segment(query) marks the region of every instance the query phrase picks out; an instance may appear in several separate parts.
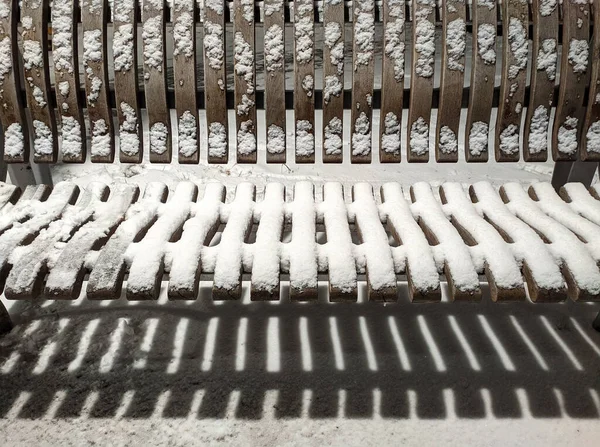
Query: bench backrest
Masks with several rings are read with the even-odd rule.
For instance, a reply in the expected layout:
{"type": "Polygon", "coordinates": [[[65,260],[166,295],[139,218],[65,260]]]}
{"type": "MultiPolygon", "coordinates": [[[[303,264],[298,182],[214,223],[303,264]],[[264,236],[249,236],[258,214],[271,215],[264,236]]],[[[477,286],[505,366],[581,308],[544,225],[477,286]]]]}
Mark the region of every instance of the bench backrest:
{"type": "Polygon", "coordinates": [[[30,145],[36,162],[84,162],[88,151],[93,162],[141,162],[146,154],[151,162],[208,163],[257,163],[257,141],[266,141],[266,162],[283,163],[294,158],[297,163],[336,162],[370,163],[377,156],[381,162],[427,162],[434,152],[436,162],[457,162],[463,141],[467,162],[504,161],[544,161],[550,152],[554,160],[600,160],[600,31],[600,15],[588,0],[506,0],[501,4],[493,0],[360,0],[288,1],[218,0],[173,0],[170,8],[163,0],[115,0],[111,7],[103,0],[21,0],[0,0],[0,115],[4,138],[4,161],[12,163],[28,162],[30,145]],[[287,134],[294,134],[292,147],[286,147],[287,134]],[[293,109],[294,120],[286,120],[286,111],[293,109]],[[293,74],[286,84],[286,72],[293,68],[293,74]],[[143,127],[147,125],[148,141],[144,141],[143,127]]]}

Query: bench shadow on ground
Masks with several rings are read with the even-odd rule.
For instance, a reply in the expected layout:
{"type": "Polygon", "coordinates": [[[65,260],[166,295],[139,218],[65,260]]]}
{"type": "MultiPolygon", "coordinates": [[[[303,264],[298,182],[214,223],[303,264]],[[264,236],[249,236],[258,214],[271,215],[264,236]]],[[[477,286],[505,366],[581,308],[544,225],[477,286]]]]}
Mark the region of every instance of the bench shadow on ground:
{"type": "Polygon", "coordinates": [[[187,303],[129,303],[124,300],[100,303],[91,301],[15,303],[10,311],[17,325],[12,333],[0,339],[0,418],[153,418],[234,418],[238,419],[285,418],[415,418],[436,419],[459,418],[600,418],[600,335],[590,328],[599,307],[582,303],[574,305],[494,304],[485,297],[482,303],[409,304],[405,288],[396,304],[385,305],[367,302],[328,304],[324,286],[318,304],[290,303],[284,286],[280,303],[229,302],[215,305],[210,299],[210,283],[204,281],[199,300],[187,303]]]}

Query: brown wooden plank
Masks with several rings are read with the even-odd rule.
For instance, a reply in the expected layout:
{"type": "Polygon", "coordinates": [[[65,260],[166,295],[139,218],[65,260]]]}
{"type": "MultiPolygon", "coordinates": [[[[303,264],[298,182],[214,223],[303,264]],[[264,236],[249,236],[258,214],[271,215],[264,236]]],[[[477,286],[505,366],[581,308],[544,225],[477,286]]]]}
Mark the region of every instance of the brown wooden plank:
{"type": "Polygon", "coordinates": [[[497,11],[496,2],[473,0],[472,13],[473,32],[472,47],[472,58],[470,91],[465,134],[465,157],[467,162],[487,162],[489,155],[489,140],[490,120],[493,98],[497,55],[496,50],[497,22],[497,11]]]}
{"type": "Polygon", "coordinates": [[[83,65],[85,72],[85,81],[87,104],[91,136],[91,162],[113,163],[115,154],[114,135],[114,129],[111,110],[108,98],[107,33],[108,8],[105,0],[83,0],[81,9],[83,32],[83,65]]]}
{"type": "Polygon", "coordinates": [[[412,34],[412,55],[411,94],[409,106],[407,141],[407,158],[409,162],[429,162],[429,140],[433,89],[435,51],[435,0],[412,0],[413,27],[412,34]]]}
{"type": "Polygon", "coordinates": [[[549,117],[553,104],[557,65],[558,47],[558,25],[559,13],[557,4],[549,4],[540,0],[533,0],[532,6],[533,28],[533,53],[530,99],[524,125],[523,152],[524,160],[528,162],[533,161],[546,161],[548,154],[549,117]],[[541,7],[543,3],[547,5],[543,8],[541,7]]]}
{"type": "Polygon", "coordinates": [[[315,42],[314,37],[314,4],[312,0],[294,0],[294,7],[295,18],[294,23],[294,112],[295,126],[295,157],[297,163],[315,163],[315,148],[314,93],[314,78],[315,74],[314,61],[315,42]]]}
{"type": "Polygon", "coordinates": [[[255,96],[256,84],[255,61],[254,4],[253,0],[234,0],[235,9],[233,30],[234,48],[234,88],[236,119],[237,151],[236,162],[241,163],[257,163],[257,125],[255,96]]]}
{"type": "Polygon", "coordinates": [[[133,0],[125,0],[114,3],[114,10],[113,25],[114,31],[113,44],[114,66],[115,75],[114,84],[119,126],[119,158],[122,163],[141,163],[143,156],[143,133],[141,117],[138,101],[138,76],[137,49],[138,35],[137,30],[139,21],[138,13],[133,0]]]}
{"type": "Polygon", "coordinates": [[[582,131],[580,155],[582,161],[600,161],[600,11],[597,5],[594,8],[593,27],[594,31],[592,39],[592,43],[591,78],[589,86],[589,97],[585,120],[582,131]]]}
{"type": "Polygon", "coordinates": [[[23,0],[21,10],[23,57],[23,64],[27,101],[33,123],[34,137],[33,145],[34,153],[34,161],[41,163],[51,163],[56,162],[58,153],[58,137],[54,109],[48,105],[50,100],[49,96],[50,86],[48,51],[48,23],[49,17],[47,9],[43,7],[41,0],[23,0]]]}
{"type": "Polygon", "coordinates": [[[374,21],[374,0],[359,0],[355,3],[353,17],[353,76],[351,122],[351,163],[370,163],[372,150],[372,101],[374,85],[374,40],[375,36],[374,21]]]}
{"type": "Polygon", "coordinates": [[[464,80],[466,40],[466,9],[464,0],[442,0],[443,44],[441,83],[440,88],[440,101],[437,118],[436,143],[436,162],[458,162],[458,140],[464,80]]]}
{"type": "Polygon", "coordinates": [[[176,112],[177,110],[178,157],[179,163],[188,164],[197,164],[199,160],[199,131],[198,110],[196,98],[196,47],[195,30],[196,4],[195,0],[174,0],[172,10],[173,32],[174,37],[173,66],[176,112]]]}
{"type": "Polygon", "coordinates": [[[502,48],[502,77],[495,137],[495,153],[496,161],[505,162],[517,162],[520,157],[520,134],[522,118],[522,113],[525,95],[528,52],[528,25],[529,17],[527,0],[506,0],[502,4],[503,29],[507,31],[503,33],[502,48]]]}
{"type": "Polygon", "coordinates": [[[63,162],[69,162],[80,163],[85,161],[87,153],[87,141],[85,123],[83,117],[83,108],[78,93],[80,89],[79,74],[77,26],[75,19],[75,8],[76,4],[74,0],[54,0],[51,11],[52,33],[52,49],[54,68],[56,105],[61,118],[61,143],[60,148],[63,162]]]}
{"type": "Polygon", "coordinates": [[[264,17],[265,95],[265,111],[267,131],[267,148],[266,159],[267,163],[286,163],[286,121],[285,98],[285,35],[284,4],[283,0],[265,0],[264,17]]]}
{"type": "Polygon", "coordinates": [[[225,24],[224,15],[224,2],[206,2],[204,13],[204,72],[207,126],[208,130],[208,163],[227,163],[229,150],[228,141],[228,114],[226,100],[226,77],[224,31],[225,24]]]}
{"type": "Polygon", "coordinates": [[[2,124],[3,146],[2,144],[3,160],[8,163],[29,161],[29,134],[28,125],[25,115],[25,108],[20,95],[16,93],[21,91],[21,77],[18,71],[19,64],[18,29],[19,18],[18,11],[19,0],[5,0],[7,7],[0,11],[0,56],[4,62],[2,73],[0,77],[0,120],[2,124]]]}
{"type": "Polygon", "coordinates": [[[164,18],[164,1],[150,0],[143,0],[142,17],[143,29],[142,34],[144,62],[144,88],[150,133],[150,161],[158,163],[170,163],[172,156],[172,146],[170,112],[167,104],[166,91],[165,23],[164,18]]]}
{"type": "Polygon", "coordinates": [[[403,104],[405,65],[405,0],[383,0],[383,25],[384,29],[382,84],[380,118],[380,161],[384,163],[401,162],[401,128],[403,104]]]}
{"type": "Polygon", "coordinates": [[[585,90],[588,84],[589,76],[589,43],[590,25],[589,16],[590,12],[588,4],[577,0],[566,0],[563,4],[563,40],[560,76],[559,94],[552,136],[552,154],[555,161],[577,160],[585,109],[583,105],[585,90]]]}

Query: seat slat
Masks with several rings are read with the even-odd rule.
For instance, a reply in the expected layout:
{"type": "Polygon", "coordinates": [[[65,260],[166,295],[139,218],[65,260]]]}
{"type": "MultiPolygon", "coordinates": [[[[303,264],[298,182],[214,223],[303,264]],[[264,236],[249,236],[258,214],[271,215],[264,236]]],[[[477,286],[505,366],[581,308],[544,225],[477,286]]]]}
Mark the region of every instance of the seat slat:
{"type": "Polygon", "coordinates": [[[504,30],[502,42],[502,77],[495,137],[495,153],[496,161],[507,162],[519,162],[521,141],[520,135],[527,77],[528,49],[528,35],[529,9],[528,0],[505,0],[502,5],[504,30]]]}
{"type": "Polygon", "coordinates": [[[582,183],[570,183],[562,187],[559,192],[561,197],[568,202],[570,207],[573,211],[600,226],[600,204],[582,183]]]}
{"type": "Polygon", "coordinates": [[[138,101],[138,59],[137,55],[138,43],[138,14],[135,9],[133,0],[116,1],[113,6],[114,11],[113,24],[114,85],[117,108],[117,114],[119,126],[119,160],[123,163],[140,163],[143,158],[143,130],[141,116],[138,101]]]}
{"type": "Polygon", "coordinates": [[[557,69],[559,17],[558,4],[550,3],[541,8],[542,0],[533,0],[532,6],[533,28],[532,69],[530,99],[525,120],[523,142],[523,157],[526,162],[541,161],[546,161],[548,154],[550,112],[554,102],[554,92],[557,69]]]}
{"type": "Polygon", "coordinates": [[[264,0],[264,27],[265,33],[264,37],[265,77],[265,89],[266,103],[265,107],[267,142],[267,152],[266,159],[267,163],[285,163],[287,158],[286,149],[286,121],[285,98],[285,33],[284,0],[264,0]]]}
{"type": "Polygon", "coordinates": [[[296,163],[315,163],[315,131],[314,108],[314,78],[315,74],[314,61],[315,44],[314,27],[314,2],[310,0],[294,0],[294,7],[294,89],[295,151],[296,163]]]}
{"type": "Polygon", "coordinates": [[[150,161],[158,163],[170,163],[172,156],[172,130],[169,110],[166,95],[167,90],[166,77],[165,31],[164,10],[164,0],[143,0],[142,15],[143,27],[142,31],[144,66],[144,87],[149,128],[149,145],[150,161]]]}
{"type": "Polygon", "coordinates": [[[561,62],[559,94],[552,137],[553,160],[558,161],[576,160],[579,152],[579,146],[585,113],[583,106],[584,96],[589,79],[588,62],[589,64],[590,14],[589,4],[574,0],[568,0],[563,3],[563,40],[561,62]]]}
{"type": "Polygon", "coordinates": [[[61,143],[60,148],[63,162],[85,162],[87,154],[87,141],[85,123],[83,117],[83,109],[78,92],[80,91],[77,27],[75,20],[75,0],[54,0],[51,8],[52,34],[52,49],[54,69],[56,103],[61,119],[61,143]]]}
{"type": "MultiPolygon", "coordinates": [[[[600,55],[600,32],[596,31],[592,34],[591,67],[591,78],[589,84],[588,103],[582,134],[580,154],[581,160],[588,161],[600,161],[600,58],[595,56],[600,55]]],[[[600,13],[597,3],[594,8],[593,30],[600,30],[600,13]]]]}
{"type": "Polygon", "coordinates": [[[465,159],[469,162],[488,162],[490,149],[489,144],[490,122],[493,100],[497,55],[496,48],[497,26],[497,11],[496,2],[491,2],[479,0],[473,0],[472,15],[473,36],[472,41],[471,76],[469,102],[465,131],[465,159]]]}
{"type": "Polygon", "coordinates": [[[412,37],[412,57],[411,90],[409,110],[407,138],[407,161],[412,162],[429,162],[429,140],[433,89],[435,52],[435,22],[436,0],[412,0],[412,14],[413,18],[412,37]]]}
{"type": "Polygon", "coordinates": [[[353,77],[351,119],[351,163],[371,163],[372,154],[372,102],[374,86],[374,41],[375,35],[374,18],[375,0],[358,0],[354,2],[353,25],[353,77]]]}
{"type": "Polygon", "coordinates": [[[48,15],[40,0],[23,0],[21,9],[22,39],[23,50],[22,57],[27,103],[32,119],[34,135],[33,148],[35,162],[52,163],[57,162],[58,154],[58,135],[54,110],[51,106],[49,96],[50,88],[48,50],[48,15]]]}
{"type": "Polygon", "coordinates": [[[4,65],[3,75],[0,79],[0,99],[2,107],[0,107],[0,120],[2,124],[3,136],[3,160],[8,163],[29,161],[29,129],[25,113],[25,108],[20,94],[21,88],[21,76],[18,70],[20,55],[18,44],[18,25],[19,21],[18,8],[19,0],[10,0],[6,1],[8,8],[0,16],[0,52],[4,65]]]}
{"type": "Polygon", "coordinates": [[[236,12],[233,17],[234,23],[233,29],[234,37],[234,80],[237,142],[237,155],[236,162],[241,163],[257,163],[257,124],[255,96],[256,86],[255,59],[255,45],[254,2],[247,0],[234,0],[234,7],[236,12]]]}
{"type": "Polygon", "coordinates": [[[458,141],[465,67],[466,33],[466,8],[464,0],[442,0],[443,38],[442,69],[441,73],[440,100],[437,118],[436,141],[436,162],[458,162],[458,141]]]}
{"type": "Polygon", "coordinates": [[[0,213],[2,213],[13,205],[18,199],[21,193],[20,189],[14,185],[4,184],[6,183],[0,183],[0,213]]]}
{"type": "Polygon", "coordinates": [[[344,2],[325,2],[323,9],[324,42],[323,51],[323,156],[323,163],[341,163],[344,157],[343,150],[343,121],[344,106],[343,102],[344,80],[345,31],[344,10],[344,2]]]}

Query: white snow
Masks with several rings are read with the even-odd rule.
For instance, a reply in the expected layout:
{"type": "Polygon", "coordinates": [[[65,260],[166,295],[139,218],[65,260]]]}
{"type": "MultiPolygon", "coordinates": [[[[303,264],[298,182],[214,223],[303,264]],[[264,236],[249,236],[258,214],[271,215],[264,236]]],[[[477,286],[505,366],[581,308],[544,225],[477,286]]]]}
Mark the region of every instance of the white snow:
{"type": "Polygon", "coordinates": [[[440,137],[439,142],[440,146],[440,150],[443,154],[447,154],[456,153],[458,150],[458,145],[456,135],[448,126],[443,126],[440,130],[440,137]]]}
{"type": "Polygon", "coordinates": [[[64,157],[76,158],[81,156],[82,148],[82,135],[80,126],[78,120],[71,116],[62,116],[61,120],[62,122],[62,128],[61,151],[64,157]]]}
{"type": "Polygon", "coordinates": [[[216,122],[212,122],[209,127],[208,144],[208,153],[210,157],[224,157],[227,153],[227,135],[225,127],[222,123],[216,122]]]}
{"type": "Polygon", "coordinates": [[[312,97],[314,88],[314,77],[311,75],[306,75],[303,79],[301,84],[302,88],[308,97],[312,97]]]}
{"type": "Polygon", "coordinates": [[[531,122],[528,141],[529,145],[529,152],[533,154],[539,153],[547,150],[548,146],[548,136],[549,116],[547,107],[541,105],[536,108],[532,117],[531,122]]]}
{"type": "Polygon", "coordinates": [[[382,136],[381,147],[386,153],[399,154],[401,144],[400,140],[401,134],[401,127],[397,115],[392,112],[388,112],[385,117],[384,124],[384,132],[382,136]]]}
{"type": "Polygon", "coordinates": [[[540,14],[545,17],[550,15],[555,11],[558,1],[559,0],[541,0],[540,3],[540,14]]]}
{"type": "Polygon", "coordinates": [[[286,138],[285,131],[281,127],[271,123],[267,130],[267,144],[266,148],[269,153],[273,154],[277,154],[285,152],[285,146],[286,138]]]}
{"type": "Polygon", "coordinates": [[[338,77],[339,76],[331,75],[325,77],[325,84],[323,92],[323,100],[326,105],[330,102],[332,96],[339,97],[343,90],[343,85],[341,81],[338,77]]]}
{"type": "Polygon", "coordinates": [[[24,137],[21,125],[18,123],[13,123],[8,126],[4,135],[4,154],[9,157],[15,158],[23,156],[24,150],[24,137]]]}
{"type": "Polygon", "coordinates": [[[336,66],[338,75],[343,74],[344,62],[344,43],[341,39],[342,35],[342,30],[341,25],[337,22],[327,22],[324,29],[324,44],[330,49],[330,61],[332,65],[336,66]]]}
{"type": "Polygon", "coordinates": [[[204,36],[203,40],[205,53],[208,60],[208,65],[215,70],[220,70],[223,65],[224,54],[223,41],[223,27],[219,24],[208,21],[204,21],[204,36]]]}
{"type": "Polygon", "coordinates": [[[94,75],[92,70],[89,67],[86,71],[88,79],[90,79],[89,92],[87,96],[88,104],[93,107],[97,101],[103,84],[101,79],[94,75]]]}
{"type": "Polygon", "coordinates": [[[474,156],[479,156],[488,150],[489,130],[488,124],[484,122],[479,121],[473,123],[470,130],[469,135],[469,149],[470,153],[474,156]]]}
{"type": "Polygon", "coordinates": [[[70,91],[70,86],[68,81],[62,81],[57,84],[58,90],[61,95],[66,98],[69,95],[70,91]]]}
{"type": "Polygon", "coordinates": [[[313,154],[315,150],[315,146],[313,130],[313,126],[309,121],[305,120],[298,120],[296,123],[295,146],[296,155],[301,156],[309,156],[313,154]]]}
{"type": "Polygon", "coordinates": [[[45,100],[45,96],[42,90],[36,85],[34,85],[33,88],[32,94],[38,106],[41,108],[45,107],[47,103],[45,100]]]}
{"type": "Polygon", "coordinates": [[[371,153],[371,127],[369,119],[365,112],[360,112],[360,113],[354,124],[354,131],[352,135],[352,154],[356,156],[365,156],[371,153]]]}
{"type": "Polygon", "coordinates": [[[419,117],[416,121],[412,123],[411,127],[410,140],[410,148],[411,152],[418,156],[426,154],[429,150],[429,126],[423,117],[419,117]]]}
{"type": "Polygon", "coordinates": [[[328,155],[338,155],[342,153],[343,146],[342,135],[343,129],[343,125],[342,120],[338,117],[333,117],[325,127],[324,132],[324,143],[325,153],[328,155]]]}
{"type": "Polygon", "coordinates": [[[558,134],[558,151],[562,153],[572,155],[578,150],[577,133],[578,119],[575,117],[568,116],[565,120],[563,124],[559,127],[558,134]]]}
{"type": "Polygon", "coordinates": [[[111,9],[113,12],[115,22],[128,22],[130,14],[133,12],[135,0],[120,0],[115,3],[111,9]]]}
{"type": "Polygon", "coordinates": [[[273,13],[277,12],[281,12],[281,11],[283,4],[283,0],[268,0],[264,2],[264,12],[265,16],[270,17],[273,13]]]}
{"type": "Polygon", "coordinates": [[[222,15],[224,10],[224,2],[221,0],[205,0],[204,2],[206,7],[214,11],[217,15],[222,15]]]}
{"type": "Polygon", "coordinates": [[[374,9],[374,2],[367,0],[357,0],[355,4],[354,19],[354,42],[356,50],[354,57],[354,69],[356,70],[359,65],[368,65],[373,61],[374,41],[375,33],[373,9],[374,9]]]}
{"type": "Polygon", "coordinates": [[[254,124],[252,120],[247,120],[240,123],[240,127],[237,134],[237,150],[238,154],[247,155],[251,154],[256,152],[256,138],[254,132],[254,124]]]}
{"type": "Polygon", "coordinates": [[[509,67],[509,79],[512,80],[516,78],[522,70],[523,70],[527,67],[528,49],[527,32],[521,20],[514,17],[510,17],[509,25],[508,38],[512,55],[515,59],[515,63],[509,67]]]}
{"type": "Polygon", "coordinates": [[[122,72],[129,71],[133,65],[133,59],[134,53],[133,42],[134,38],[133,31],[133,24],[124,24],[119,26],[114,32],[113,41],[114,68],[116,72],[122,72]]]}
{"type": "Polygon", "coordinates": [[[586,135],[587,141],[587,151],[590,152],[600,153],[600,121],[594,121],[589,127],[586,135]]]}
{"type": "Polygon", "coordinates": [[[537,60],[537,70],[545,70],[547,74],[548,79],[553,81],[556,77],[557,63],[557,44],[556,39],[544,39],[538,53],[537,60]]]}
{"type": "Polygon", "coordinates": [[[519,130],[518,126],[514,124],[510,124],[501,132],[500,137],[500,146],[499,148],[501,152],[507,155],[518,153],[519,149],[519,130]]]}
{"type": "Polygon", "coordinates": [[[324,44],[331,49],[338,42],[342,35],[342,29],[341,24],[337,22],[330,21],[325,24],[324,31],[324,44]]]}
{"type": "Polygon", "coordinates": [[[312,1],[302,0],[296,2],[296,7],[298,10],[295,18],[294,27],[295,44],[294,49],[296,61],[300,64],[307,64],[312,60],[314,48],[314,30],[312,16],[312,1]]]}
{"type": "Polygon", "coordinates": [[[150,151],[155,154],[160,155],[164,154],[167,150],[167,144],[168,130],[166,125],[162,122],[155,122],[150,129],[150,151]]]}
{"type": "Polygon", "coordinates": [[[496,52],[495,48],[496,36],[496,26],[488,23],[484,23],[479,25],[477,32],[477,36],[478,54],[486,65],[494,65],[496,62],[496,52]]]}
{"type": "Polygon", "coordinates": [[[34,154],[38,157],[49,155],[53,154],[53,137],[51,129],[47,125],[41,121],[37,120],[33,120],[34,132],[34,142],[33,146],[34,150],[34,154]]]}
{"type": "Polygon", "coordinates": [[[256,103],[245,94],[243,94],[241,103],[237,105],[237,114],[240,116],[244,115],[248,115],[256,103]]]}
{"type": "Polygon", "coordinates": [[[197,122],[195,116],[189,111],[185,111],[180,118],[178,124],[178,140],[179,154],[186,157],[190,157],[198,151],[197,130],[197,122]]]}
{"type": "Polygon", "coordinates": [[[384,40],[384,47],[385,55],[392,60],[394,68],[394,77],[397,82],[401,82],[404,78],[405,48],[405,43],[403,37],[405,20],[404,15],[404,9],[405,5],[403,0],[388,0],[388,6],[389,16],[385,29],[384,40]]]}
{"type": "MultiPolygon", "coordinates": [[[[160,72],[162,71],[163,59],[163,45],[161,27],[161,16],[155,16],[150,18],[149,18],[144,22],[142,35],[143,43],[144,65],[150,69],[154,69],[160,72]]],[[[145,73],[145,78],[149,79],[149,73],[145,73]]]]}
{"type": "Polygon", "coordinates": [[[68,73],[73,73],[73,67],[71,62],[73,49],[72,44],[72,23],[71,8],[72,0],[53,0],[51,11],[52,31],[52,53],[55,69],[58,71],[65,71],[68,73]]]}
{"type": "Polygon", "coordinates": [[[12,55],[11,42],[10,38],[7,36],[0,41],[0,90],[4,82],[5,78],[10,72],[12,68],[12,55]]]}
{"type": "Polygon", "coordinates": [[[283,29],[277,24],[273,24],[265,32],[264,42],[265,68],[267,72],[274,76],[276,72],[282,71],[284,66],[284,42],[283,29]]]}
{"type": "Polygon", "coordinates": [[[569,63],[573,68],[573,72],[577,74],[581,74],[586,72],[588,64],[589,56],[589,45],[587,40],[571,39],[569,46],[568,59],[569,63]]]}
{"type": "Polygon", "coordinates": [[[119,131],[119,139],[120,151],[129,156],[135,155],[139,153],[139,143],[138,127],[139,129],[138,121],[135,109],[132,106],[125,102],[121,102],[120,107],[124,117],[124,120],[120,126],[119,131]]]}
{"type": "MultiPolygon", "coordinates": [[[[234,39],[234,49],[235,53],[234,57],[235,63],[234,67],[236,75],[243,78],[246,83],[246,93],[251,95],[254,91],[254,54],[249,43],[244,38],[243,34],[240,32],[236,32],[234,39]]],[[[239,104],[238,106],[238,115],[239,113],[239,104]]]]}
{"type": "Polygon", "coordinates": [[[111,140],[108,127],[104,119],[100,119],[93,122],[92,121],[92,125],[91,152],[92,156],[103,157],[108,157],[111,153],[111,148],[110,146],[111,140]]]}
{"type": "Polygon", "coordinates": [[[433,76],[434,70],[435,42],[435,25],[426,19],[417,20],[416,29],[416,37],[415,48],[418,55],[415,70],[415,75],[425,78],[429,78],[433,76]]]}
{"type": "Polygon", "coordinates": [[[192,36],[193,19],[190,13],[184,12],[177,16],[176,20],[173,27],[173,32],[174,46],[173,57],[176,57],[181,54],[188,59],[194,55],[194,36],[192,36]]]}
{"type": "Polygon", "coordinates": [[[448,24],[446,36],[446,45],[448,57],[447,62],[448,68],[452,70],[464,72],[465,67],[464,62],[466,43],[466,25],[463,19],[459,18],[452,21],[448,24]]]}
{"type": "Polygon", "coordinates": [[[244,18],[249,24],[253,22],[254,18],[254,0],[240,0],[240,2],[242,10],[242,14],[244,18]]]}
{"type": "Polygon", "coordinates": [[[31,70],[35,68],[41,69],[43,63],[42,54],[42,50],[40,42],[36,40],[23,40],[23,65],[26,70],[31,70]]]}
{"type": "Polygon", "coordinates": [[[24,30],[31,30],[33,27],[33,20],[31,16],[22,16],[21,19],[21,23],[24,30]]]}
{"type": "Polygon", "coordinates": [[[92,30],[88,30],[84,31],[83,45],[84,49],[83,53],[84,63],[86,65],[90,62],[97,62],[101,61],[102,57],[102,45],[101,41],[102,33],[100,29],[96,29],[92,30]]]}

